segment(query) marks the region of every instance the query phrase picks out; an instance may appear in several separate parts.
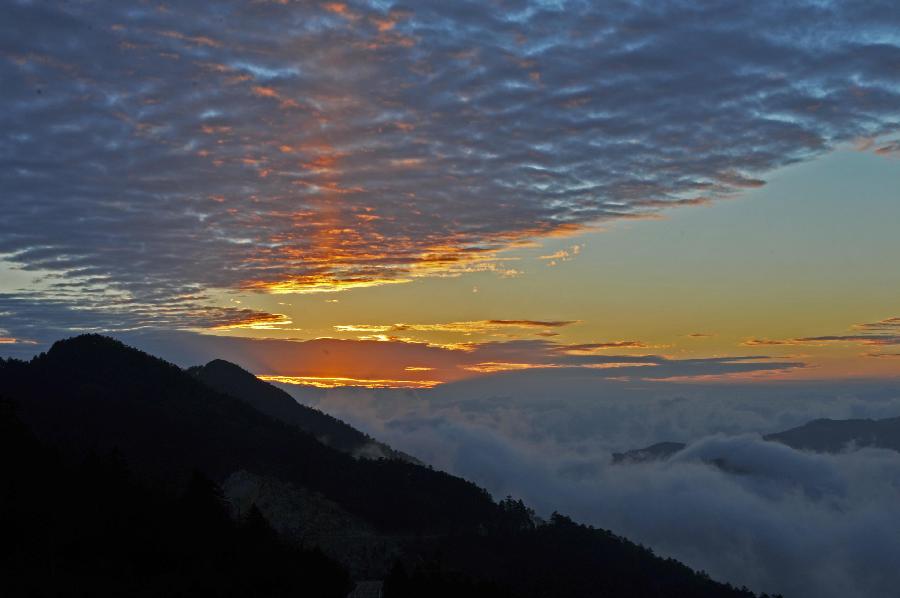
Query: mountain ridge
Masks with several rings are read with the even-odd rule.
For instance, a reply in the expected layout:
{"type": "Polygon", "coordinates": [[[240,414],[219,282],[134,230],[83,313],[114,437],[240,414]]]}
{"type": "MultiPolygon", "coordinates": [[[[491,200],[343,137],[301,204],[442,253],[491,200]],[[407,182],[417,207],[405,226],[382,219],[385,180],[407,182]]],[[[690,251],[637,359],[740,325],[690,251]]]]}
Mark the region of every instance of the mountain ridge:
{"type": "Polygon", "coordinates": [[[397,451],[338,419],[314,408],[302,404],[285,391],[260,379],[238,365],[222,359],[214,359],[204,365],[189,367],[186,371],[208,386],[251,405],[261,413],[310,433],[322,443],[357,457],[370,458],[389,458],[417,462],[413,457],[397,451]]]}
{"type": "MultiPolygon", "coordinates": [[[[86,335],[56,342],[50,350],[28,361],[0,360],[0,393],[18,403],[21,419],[44,441],[70,460],[91,453],[120,452],[138,477],[159,488],[183,488],[196,468],[219,483],[234,479],[235,472],[248,472],[236,480],[250,498],[243,506],[261,508],[279,500],[257,502],[256,482],[283,498],[292,494],[278,488],[295,488],[314,511],[320,495],[339,519],[343,510],[359,519],[395,558],[395,567],[374,572],[392,582],[385,584],[386,598],[456,595],[514,598],[618,596],[750,597],[753,593],[714,581],[676,561],[659,558],[650,551],[608,531],[579,525],[556,513],[548,522],[539,522],[524,504],[509,498],[496,503],[486,491],[468,481],[423,466],[394,459],[362,460],[318,441],[312,434],[262,413],[248,403],[207,386],[195,376],[171,364],[104,336],[86,335]]],[[[370,550],[374,544],[345,545],[344,550],[370,550]]],[[[354,555],[329,555],[348,565],[354,555]]]]}
{"type": "MultiPolygon", "coordinates": [[[[763,440],[783,444],[795,449],[823,453],[837,453],[852,448],[878,448],[900,452],[900,417],[878,419],[841,419],[820,418],[780,432],[763,435],[763,440]]],[[[687,447],[688,443],[668,441],[662,441],[646,447],[613,453],[611,461],[615,464],[642,463],[666,460],[687,447]]]]}

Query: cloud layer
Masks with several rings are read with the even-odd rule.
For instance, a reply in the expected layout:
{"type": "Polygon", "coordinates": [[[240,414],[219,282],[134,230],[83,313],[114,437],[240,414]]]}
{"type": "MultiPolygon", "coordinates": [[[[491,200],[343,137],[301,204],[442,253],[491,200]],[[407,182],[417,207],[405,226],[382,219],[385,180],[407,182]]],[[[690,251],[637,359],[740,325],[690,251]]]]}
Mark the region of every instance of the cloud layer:
{"type": "Polygon", "coordinates": [[[889,451],[863,450],[837,455],[808,454],[762,440],[758,434],[786,429],[819,417],[887,417],[900,415],[900,387],[884,383],[795,383],[775,385],[692,385],[661,382],[627,384],[586,379],[574,373],[541,371],[509,374],[457,383],[422,393],[377,391],[370,394],[340,390],[301,398],[424,460],[483,484],[497,496],[517,495],[546,515],[555,509],[622,534],[720,578],[753,588],[800,598],[893,597],[900,577],[894,564],[900,557],[900,455],[889,451]],[[664,439],[688,442],[689,446],[665,463],[626,466],[610,464],[610,452],[645,446],[664,439]]]}
{"type": "Polygon", "coordinates": [[[81,296],[105,294],[153,306],[218,287],[289,291],[331,290],[476,269],[503,271],[493,252],[535,236],[563,234],[599,220],[650,216],[666,206],[701,203],[755,186],[774,168],[826,152],[837,144],[862,139],[861,146],[890,153],[883,136],[898,129],[900,20],[891,2],[712,3],[555,3],[508,0],[501,2],[180,2],[173,5],[10,2],[0,28],[0,129],[0,208],[0,253],[13,263],[48,276],[46,286],[72,285],[81,296]]]}

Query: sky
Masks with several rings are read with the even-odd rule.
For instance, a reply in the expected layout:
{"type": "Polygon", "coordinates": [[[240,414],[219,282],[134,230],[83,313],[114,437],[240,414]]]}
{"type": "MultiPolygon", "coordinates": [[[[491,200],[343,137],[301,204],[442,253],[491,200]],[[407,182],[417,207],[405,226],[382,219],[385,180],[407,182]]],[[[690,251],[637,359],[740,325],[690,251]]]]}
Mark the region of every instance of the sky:
{"type": "Polygon", "coordinates": [[[6,1],[0,49],[2,219],[0,223],[0,350],[26,357],[60,337],[82,332],[174,332],[260,339],[253,351],[263,375],[307,384],[424,387],[488,373],[528,368],[593,368],[626,378],[814,378],[891,377],[900,373],[900,277],[896,270],[898,205],[900,18],[889,2],[710,3],[472,2],[123,2],[114,4],[6,1]]]}
{"type": "Polygon", "coordinates": [[[900,417],[900,14],[895,1],[619,2],[526,0],[314,1],[269,0],[69,2],[0,0],[0,356],[29,358],[61,338],[87,332],[105,332],[184,367],[225,358],[404,451],[481,484],[498,497],[513,493],[545,515],[557,509],[636,540],[722,579],[800,598],[893,596],[898,579],[900,455],[871,449],[816,456],[766,442],[759,436],[821,417],[900,417]],[[610,453],[668,440],[690,445],[669,462],[632,468],[611,467],[610,453]],[[710,459],[734,464],[741,476],[708,465],[710,459]]]}

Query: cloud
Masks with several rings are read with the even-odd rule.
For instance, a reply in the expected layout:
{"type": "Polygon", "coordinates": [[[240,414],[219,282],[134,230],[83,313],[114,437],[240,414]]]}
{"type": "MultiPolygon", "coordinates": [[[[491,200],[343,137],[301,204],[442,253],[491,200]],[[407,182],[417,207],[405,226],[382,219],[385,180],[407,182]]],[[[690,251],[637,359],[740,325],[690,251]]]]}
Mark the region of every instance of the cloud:
{"type": "Polygon", "coordinates": [[[28,343],[47,348],[51,342],[75,332],[106,332],[110,333],[160,328],[226,330],[240,328],[264,329],[290,324],[290,319],[283,315],[239,307],[222,307],[210,305],[203,294],[186,294],[172,297],[166,296],[163,305],[154,302],[160,297],[146,297],[139,300],[124,294],[112,296],[100,294],[93,298],[76,300],[58,288],[49,299],[46,294],[36,292],[0,293],[0,312],[4,325],[17,332],[17,336],[31,339],[28,343]]]}
{"type": "Polygon", "coordinates": [[[312,404],[354,424],[376,437],[441,468],[473,479],[499,497],[511,494],[522,498],[545,516],[555,509],[634,539],[720,578],[765,591],[803,598],[828,598],[892,596],[900,579],[894,564],[900,556],[900,508],[895,498],[900,490],[900,454],[870,449],[835,455],[814,455],[762,440],[758,434],[786,429],[818,417],[888,417],[900,415],[900,388],[884,382],[811,382],[756,385],[722,384],[626,383],[588,378],[570,370],[531,370],[463,381],[426,391],[377,391],[366,393],[335,389],[310,400],[312,404]],[[680,440],[690,445],[667,462],[637,466],[612,466],[610,452],[644,446],[660,440],[680,440]]]}
{"type": "Polygon", "coordinates": [[[741,343],[745,346],[789,346],[801,344],[808,344],[798,339],[779,339],[757,338],[750,338],[741,343]]]}
{"type": "Polygon", "coordinates": [[[900,488],[900,455],[885,451],[864,451],[843,455],[810,455],[751,436],[706,438],[688,447],[671,463],[634,472],[606,471],[602,479],[589,482],[598,504],[593,517],[616,520],[636,537],[666,554],[682,555],[717,576],[757,588],[800,597],[891,596],[898,580],[891,563],[900,557],[896,502],[892,498],[900,488]],[[741,473],[727,473],[706,464],[714,460],[741,473]],[[598,489],[597,483],[605,483],[610,489],[598,489]]]}
{"type": "Polygon", "coordinates": [[[538,259],[547,261],[547,265],[552,267],[557,265],[561,262],[571,261],[580,254],[584,244],[577,244],[567,249],[561,249],[551,254],[539,256],[538,259]]]}
{"type": "Polygon", "coordinates": [[[764,339],[754,338],[748,339],[741,344],[748,346],[777,346],[824,345],[834,343],[857,344],[868,346],[883,346],[900,345],[900,318],[892,317],[877,322],[857,324],[852,327],[858,332],[851,334],[847,334],[812,336],[787,339],[764,339]]]}
{"type": "Polygon", "coordinates": [[[894,334],[900,337],[900,317],[891,317],[876,322],[859,324],[853,327],[856,329],[867,333],[884,334],[894,334]]]}
{"type": "MultiPolygon", "coordinates": [[[[258,377],[264,381],[292,385],[299,385],[320,388],[348,387],[371,388],[409,388],[418,389],[431,388],[438,385],[442,381],[423,379],[409,380],[367,378],[354,378],[343,376],[296,376],[262,375],[258,377]]],[[[403,368],[407,371],[428,371],[433,368],[415,369],[403,368]]]]}
{"type": "Polygon", "coordinates": [[[871,334],[869,335],[830,335],[811,337],[806,337],[794,340],[799,344],[816,344],[836,342],[843,343],[857,343],[867,345],[891,345],[900,344],[900,335],[881,335],[871,334]]]}
{"type": "Polygon", "coordinates": [[[613,348],[630,349],[644,349],[650,346],[638,341],[610,341],[612,342],[593,343],[573,344],[563,345],[564,352],[569,353],[589,352],[613,348]]]}
{"type": "MultiPolygon", "coordinates": [[[[38,275],[56,274],[45,286],[75,284],[59,309],[97,295],[127,295],[139,304],[168,305],[187,290],[250,289],[272,292],[322,292],[482,270],[513,273],[496,261],[497,251],[535,237],[565,236],[602,220],[651,217],[667,207],[701,204],[760,185],[770,171],[865,137],[884,152],[898,126],[898,18],[891,2],[709,3],[700,8],[674,3],[622,3],[616,10],[586,2],[423,2],[401,7],[382,3],[180,2],[163,11],[126,1],[103,6],[10,2],[0,29],[0,127],[5,132],[0,142],[0,256],[38,275]]],[[[97,321],[127,317],[123,314],[97,314],[97,321]]]]}
{"type": "MultiPolygon", "coordinates": [[[[605,380],[651,380],[766,375],[805,366],[799,362],[778,360],[765,356],[734,356],[688,359],[678,359],[656,354],[613,354],[608,349],[623,348],[620,343],[596,343],[589,345],[600,349],[583,350],[584,345],[569,345],[545,339],[455,343],[437,343],[378,335],[356,339],[325,338],[284,340],[247,338],[183,332],[151,330],[135,327],[117,332],[113,335],[134,346],[183,366],[197,365],[218,357],[234,362],[258,375],[282,382],[313,386],[366,386],[370,387],[423,388],[491,373],[518,370],[557,370],[564,376],[573,375],[599,383],[605,380]]],[[[48,339],[40,342],[27,348],[16,345],[0,345],[0,354],[25,358],[49,347],[48,339]]],[[[235,325],[269,326],[265,321],[258,324],[244,324],[239,313],[235,325]]]]}
{"type": "Polygon", "coordinates": [[[38,342],[28,339],[17,338],[10,336],[7,330],[0,328],[0,345],[36,345],[38,342]]]}
{"type": "Polygon", "coordinates": [[[563,327],[578,323],[578,321],[572,320],[510,320],[488,320],[486,324],[493,326],[506,326],[524,328],[556,328],[563,327]]]}
{"type": "Polygon", "coordinates": [[[578,323],[574,320],[513,320],[496,319],[492,320],[485,320],[424,324],[397,323],[393,324],[357,324],[335,325],[334,330],[341,332],[382,333],[387,332],[447,332],[468,334],[490,332],[498,330],[511,328],[526,329],[543,329],[563,327],[578,323]]]}

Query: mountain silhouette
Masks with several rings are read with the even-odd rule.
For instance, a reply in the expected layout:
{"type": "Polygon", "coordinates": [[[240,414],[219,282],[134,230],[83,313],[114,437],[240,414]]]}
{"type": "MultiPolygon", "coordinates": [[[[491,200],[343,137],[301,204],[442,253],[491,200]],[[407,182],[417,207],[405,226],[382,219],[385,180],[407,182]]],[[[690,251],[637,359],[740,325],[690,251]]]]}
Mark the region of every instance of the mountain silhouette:
{"type": "Polygon", "coordinates": [[[779,442],[800,450],[830,453],[840,452],[852,447],[868,447],[888,449],[900,452],[900,417],[876,420],[870,419],[849,419],[845,420],[819,419],[785,431],[765,436],[766,440],[779,442]]]}
{"type": "Polygon", "coordinates": [[[614,464],[633,463],[642,463],[646,462],[664,460],[686,447],[685,443],[663,441],[649,446],[642,449],[635,449],[624,452],[612,454],[612,460],[614,464]]]}
{"type": "Polygon", "coordinates": [[[38,440],[19,419],[12,404],[0,400],[0,574],[0,594],[3,598],[86,596],[93,598],[175,596],[269,597],[306,596],[313,598],[343,598],[353,586],[347,571],[316,548],[305,548],[281,540],[257,508],[241,514],[231,513],[216,484],[195,471],[179,493],[164,493],[137,482],[120,454],[90,454],[80,460],[62,459],[59,453],[38,440]]]}
{"type": "Polygon", "coordinates": [[[245,586],[287,573],[262,573],[267,559],[253,557],[255,545],[281,567],[294,549],[299,563],[324,572],[314,596],[344,591],[346,580],[327,557],[307,551],[322,548],[358,579],[384,579],[385,598],[412,596],[491,596],[515,598],[616,596],[750,597],[753,593],[723,584],[606,531],[580,525],[557,513],[546,523],[512,497],[496,503],[486,491],[463,479],[400,459],[357,459],[347,452],[354,442],[370,440],[335,421],[302,411],[225,363],[213,365],[217,385],[227,385],[226,375],[241,382],[223,392],[204,383],[204,377],[100,335],[85,335],[61,341],[30,361],[0,360],[0,394],[17,405],[17,417],[35,438],[32,448],[3,445],[6,462],[21,452],[49,454],[58,467],[33,458],[18,467],[25,479],[42,479],[41,484],[15,482],[8,488],[0,487],[0,530],[19,529],[0,540],[0,555],[19,555],[28,568],[6,567],[7,584],[29,595],[110,595],[102,574],[58,578],[54,570],[102,571],[108,562],[127,581],[129,571],[141,570],[142,552],[115,551],[116,542],[140,547],[142,535],[153,534],[153,563],[167,563],[185,574],[187,587],[176,574],[168,591],[154,591],[158,577],[143,595],[298,595],[290,575],[268,591],[250,591],[245,586]],[[159,496],[161,503],[134,501],[128,512],[101,508],[120,487],[105,474],[96,479],[76,473],[95,455],[114,455],[128,466],[127,490],[137,496],[159,496]],[[34,544],[16,522],[14,505],[39,505],[26,513],[35,518],[69,495],[85,498],[75,507],[60,510],[61,524],[38,526],[53,542],[34,544]],[[321,443],[322,424],[343,434],[341,449],[321,443]],[[225,590],[229,576],[247,566],[240,590],[225,590]],[[41,575],[61,582],[45,592],[34,590],[41,575]],[[289,518],[301,535],[276,534],[289,518]],[[196,524],[210,533],[192,536],[196,524]],[[225,495],[222,486],[234,490],[235,500],[225,495]],[[219,577],[203,586],[204,575],[219,577]],[[77,579],[75,586],[65,586],[65,579],[77,579]],[[318,540],[333,531],[330,543],[318,540]],[[382,549],[381,555],[357,554],[382,549]],[[107,530],[95,538],[91,529],[107,530]],[[353,570],[362,561],[369,569],[353,570]],[[163,514],[163,524],[150,514],[163,514]],[[208,552],[213,560],[197,557],[208,552]]]}
{"type": "MultiPolygon", "coordinates": [[[[849,449],[866,447],[879,448],[900,452],[900,417],[875,420],[871,419],[850,419],[844,420],[818,419],[788,430],[763,436],[764,440],[783,444],[798,450],[825,453],[838,453],[849,449]]],[[[660,442],[641,449],[635,449],[613,454],[612,459],[613,464],[631,464],[666,460],[686,447],[687,443],[675,442],[660,442]]]]}
{"type": "Polygon", "coordinates": [[[187,371],[209,387],[247,403],[263,414],[288,424],[293,425],[316,437],[322,443],[358,457],[379,458],[395,458],[413,461],[412,458],[381,443],[340,420],[311,407],[302,405],[286,392],[258,378],[237,365],[217,358],[206,365],[191,367],[187,371]]]}
{"type": "Polygon", "coordinates": [[[21,418],[43,439],[75,454],[116,449],[122,452],[142,475],[167,484],[181,485],[196,468],[219,482],[238,470],[247,470],[317,491],[384,531],[418,530],[432,532],[474,528],[491,516],[494,506],[487,492],[462,479],[438,471],[397,460],[360,460],[322,443],[309,433],[267,416],[245,402],[211,388],[180,368],[109,338],[96,335],[87,335],[56,342],[49,351],[28,362],[5,362],[2,372],[4,393],[19,404],[21,418]]]}

